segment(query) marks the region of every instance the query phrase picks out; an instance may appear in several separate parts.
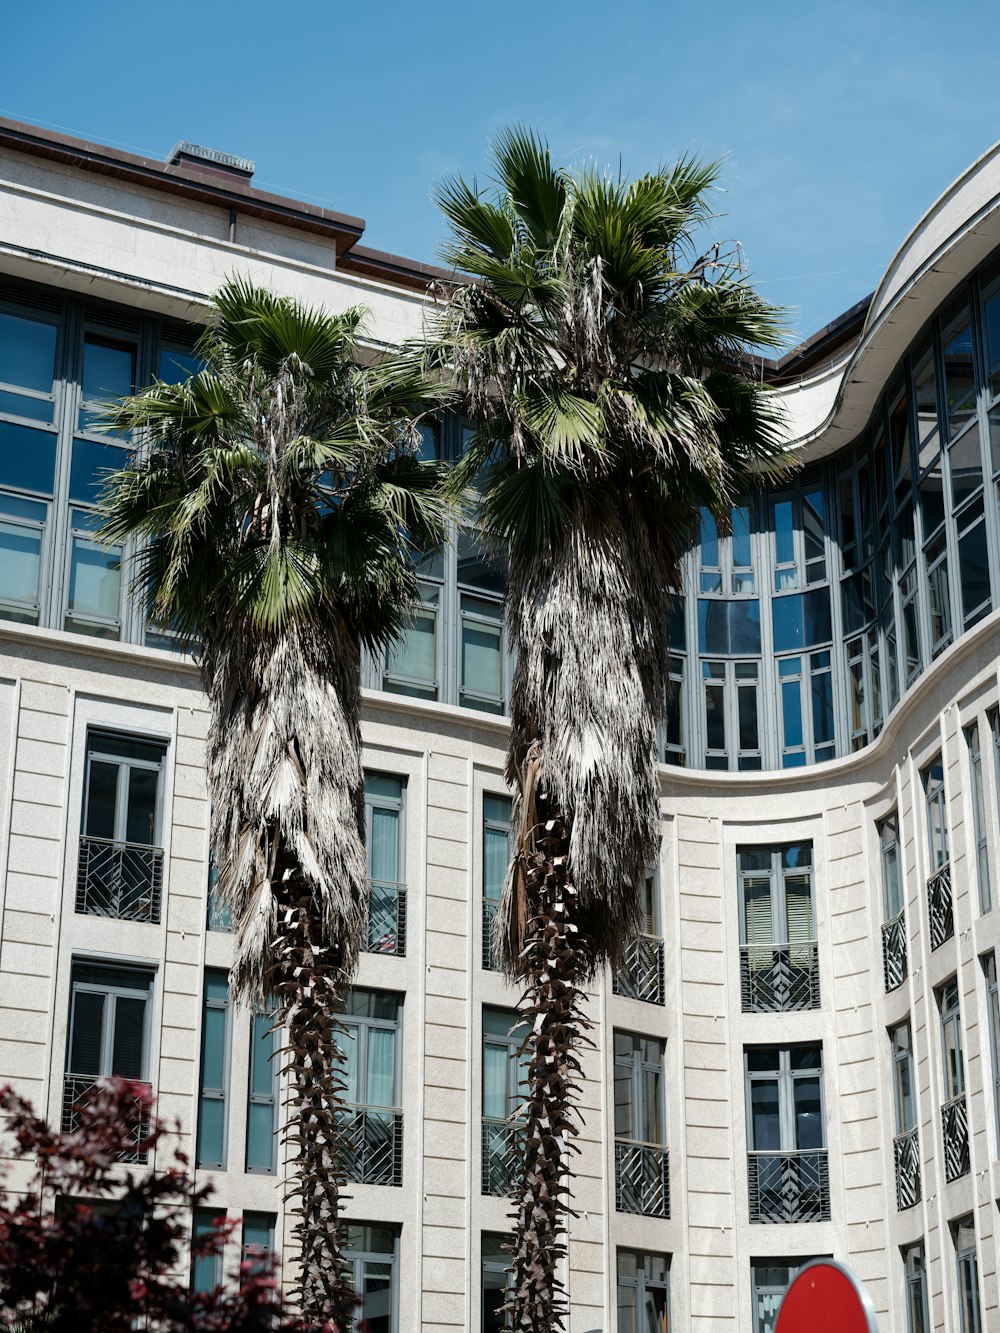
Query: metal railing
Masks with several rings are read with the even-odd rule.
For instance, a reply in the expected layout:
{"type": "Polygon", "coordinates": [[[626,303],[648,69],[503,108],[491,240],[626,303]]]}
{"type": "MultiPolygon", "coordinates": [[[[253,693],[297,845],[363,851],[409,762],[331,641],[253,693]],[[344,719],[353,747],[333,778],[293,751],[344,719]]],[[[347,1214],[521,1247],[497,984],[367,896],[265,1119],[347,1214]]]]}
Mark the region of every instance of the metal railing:
{"type": "Polygon", "coordinates": [[[907,940],[906,940],[904,914],[902,909],[896,916],[882,925],[882,941],[885,988],[887,993],[897,989],[908,976],[907,940]]]}
{"type": "Polygon", "coordinates": [[[820,1005],[820,986],[817,942],[812,940],[785,944],[754,944],[741,946],[740,955],[742,1008],[744,1012],[771,1012],[819,1009],[820,1005]]]}
{"type": "Polygon", "coordinates": [[[493,929],[499,904],[491,899],[484,899],[482,905],[482,966],[484,970],[495,970],[492,948],[493,929]]]}
{"type": "Polygon", "coordinates": [[[830,1199],[827,1150],[806,1150],[791,1152],[751,1152],[748,1156],[749,1217],[751,1223],[790,1223],[830,1220],[830,1199]]]}
{"type": "MultiPolygon", "coordinates": [[[[61,1126],[63,1132],[73,1132],[79,1128],[82,1120],[81,1112],[86,1106],[89,1093],[102,1085],[103,1080],[92,1075],[82,1075],[67,1073],[64,1077],[61,1126]]],[[[127,1163],[146,1164],[148,1153],[144,1145],[149,1129],[148,1103],[135,1099],[134,1123],[129,1123],[130,1137],[135,1146],[134,1150],[126,1150],[120,1154],[120,1160],[127,1163]]],[[[136,1080],[131,1081],[151,1091],[151,1084],[136,1080]]]]}
{"type": "Polygon", "coordinates": [[[665,1004],[665,952],[662,938],[642,934],[634,940],[627,950],[624,968],[614,971],[612,978],[612,989],[615,994],[661,1006],[665,1004]]]}
{"type": "Polygon", "coordinates": [[[946,1181],[951,1182],[968,1173],[970,1169],[968,1118],[965,1093],[946,1102],[941,1109],[945,1175],[946,1181]]]}
{"type": "Polygon", "coordinates": [[[347,1179],[355,1183],[397,1186],[402,1185],[403,1113],[394,1109],[353,1106],[338,1114],[340,1130],[340,1149],[347,1179]]]}
{"type": "Polygon", "coordinates": [[[404,883],[372,881],[370,885],[369,916],[366,951],[373,953],[405,956],[406,946],[406,918],[407,892],[404,883]]]}
{"type": "Polygon", "coordinates": [[[159,923],[161,910],[163,851],[158,847],[95,838],[83,836],[80,840],[77,875],[76,912],[114,918],[159,923]]]}
{"type": "Polygon", "coordinates": [[[931,950],[936,949],[954,935],[954,925],[950,865],[946,862],[927,880],[927,888],[931,950]]]}
{"type": "Polygon", "coordinates": [[[484,1117],[482,1123],[482,1191],[483,1195],[502,1196],[509,1195],[515,1183],[519,1160],[519,1136],[523,1128],[521,1123],[484,1117]]]}
{"type": "Polygon", "coordinates": [[[662,1146],[615,1139],[615,1187],[617,1211],[622,1212],[670,1219],[669,1150],[662,1146]]]}
{"type": "Polygon", "coordinates": [[[897,1209],[902,1211],[915,1205],[921,1198],[921,1179],[917,1130],[915,1129],[895,1137],[893,1142],[895,1170],[897,1209]]]}

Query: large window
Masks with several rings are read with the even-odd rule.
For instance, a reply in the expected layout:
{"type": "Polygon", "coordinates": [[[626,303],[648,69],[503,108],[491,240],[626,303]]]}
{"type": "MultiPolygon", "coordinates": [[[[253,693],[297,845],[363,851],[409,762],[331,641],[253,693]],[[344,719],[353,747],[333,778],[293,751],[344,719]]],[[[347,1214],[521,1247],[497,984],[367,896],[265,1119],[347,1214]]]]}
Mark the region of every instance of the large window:
{"type": "Polygon", "coordinates": [[[510,1328],[509,1318],[504,1315],[501,1308],[507,1299],[512,1286],[511,1255],[508,1249],[509,1239],[501,1235],[483,1234],[481,1242],[481,1333],[506,1333],[510,1328]]]}
{"type": "Polygon", "coordinates": [[[231,1044],[231,1013],[228,978],[224,971],[208,970],[205,974],[202,1022],[201,1061],[197,1133],[196,1162],[199,1167],[224,1168],[226,1161],[229,1072],[231,1044]]]}
{"type": "MultiPolygon", "coordinates": [[[[95,1082],[113,1076],[144,1082],[149,1080],[150,1016],[153,975],[149,970],[119,965],[77,961],[72,968],[69,1028],[63,1096],[63,1130],[75,1129],[77,1122],[77,1111],[95,1082]]],[[[137,1147],[136,1160],[144,1160],[141,1144],[146,1130],[141,1116],[137,1116],[135,1131],[137,1147]]]]}
{"type": "Polygon", "coordinates": [[[406,903],[404,833],[404,782],[400,777],[374,773],[365,775],[366,839],[370,888],[370,903],[367,948],[370,952],[401,955],[405,954],[406,934],[406,903]]]}
{"type": "Polygon", "coordinates": [[[830,1204],[823,1099],[822,1050],[817,1046],[795,1046],[782,1048],[749,1048],[745,1054],[746,1091],[749,1157],[748,1172],[751,1222],[772,1223],[829,1220],[830,1204]]]}
{"type": "Polygon", "coordinates": [[[812,844],[800,843],[778,848],[741,849],[738,853],[741,909],[741,990],[743,1011],[793,1010],[819,1008],[820,996],[812,874],[812,844]]]}
{"type": "Polygon", "coordinates": [[[905,1298],[907,1321],[906,1333],[930,1333],[925,1252],[921,1242],[902,1249],[905,1280],[905,1298]]]}
{"type": "Polygon", "coordinates": [[[247,1111],[246,1168],[249,1173],[272,1174],[277,1170],[278,1097],[279,1072],[275,1055],[278,1044],[274,1015],[258,1013],[251,1016],[248,1102],[247,1111]]]}
{"type": "Polygon", "coordinates": [[[250,1265],[250,1273],[268,1273],[273,1269],[275,1256],[275,1239],[276,1215],[272,1213],[258,1212],[246,1212],[243,1216],[241,1243],[241,1262],[250,1265]]]}
{"type": "Polygon", "coordinates": [[[493,969],[492,935],[510,856],[511,798],[486,793],[483,797],[483,901],[482,924],[482,961],[484,969],[493,969]]]}
{"type": "Polygon", "coordinates": [[[960,1321],[960,1333],[982,1333],[975,1229],[973,1216],[970,1214],[952,1223],[951,1227],[956,1256],[960,1321]]]}
{"type": "Polygon", "coordinates": [[[942,1107],[942,1128],[946,1179],[952,1181],[967,1173],[970,1168],[968,1118],[966,1105],[959,991],[957,979],[953,978],[942,986],[937,993],[941,1027],[942,1059],[944,1074],[944,1101],[942,1107]]]}
{"type": "Polygon", "coordinates": [[[937,758],[922,773],[927,821],[929,875],[927,889],[931,948],[936,949],[954,935],[954,915],[950,865],[946,794],[942,759],[937,758]]]}
{"type": "Polygon", "coordinates": [[[500,1195],[508,1193],[513,1183],[517,1160],[516,1139],[519,1126],[512,1120],[525,1098],[528,1054],[521,1051],[525,1033],[514,1010],[487,1007],[483,1009],[482,1094],[482,1193],[500,1195]]]}
{"type": "Polygon", "coordinates": [[[912,1206],[921,1198],[921,1181],[917,1132],[917,1113],[910,1023],[905,1022],[890,1030],[895,1118],[894,1159],[897,1206],[901,1211],[912,1206]]]}
{"type": "Polygon", "coordinates": [[[997,1156],[1000,1157],[1000,993],[998,987],[996,956],[995,952],[991,952],[981,958],[987,990],[987,1007],[989,1028],[994,1110],[994,1127],[996,1138],[997,1156]]]}
{"type": "MultiPolygon", "coordinates": [[[[218,1245],[212,1253],[192,1253],[191,1287],[195,1293],[207,1294],[223,1285],[223,1260],[222,1245],[218,1245]]],[[[204,1242],[226,1224],[226,1213],[224,1209],[196,1209],[193,1217],[192,1238],[197,1248],[198,1242],[204,1242]]]]}
{"type": "Polygon", "coordinates": [[[893,811],[878,826],[882,884],[883,912],[882,936],[885,991],[891,992],[900,986],[908,974],[908,955],[904,915],[903,892],[900,857],[898,815],[893,811]]]}
{"type": "Polygon", "coordinates": [[[991,883],[982,756],[980,742],[980,732],[978,723],[973,723],[965,732],[969,761],[973,815],[973,831],[976,848],[975,858],[980,910],[983,914],[991,910],[991,883]]]}
{"type": "Polygon", "coordinates": [[[614,1060],[613,1084],[616,1182],[616,1206],[619,1211],[669,1217],[669,1185],[664,1078],[665,1045],[661,1039],[635,1033],[615,1031],[613,1040],[614,1060]]]}
{"type": "Polygon", "coordinates": [[[669,1284],[670,1262],[667,1255],[619,1249],[617,1253],[617,1333],[665,1333],[669,1326],[669,1284]]]}
{"type": "Polygon", "coordinates": [[[398,1310],[398,1282],[399,1230],[375,1223],[348,1224],[345,1259],[350,1271],[352,1286],[359,1300],[354,1327],[357,1333],[399,1333],[398,1310]]]}
{"type": "Polygon", "coordinates": [[[774,1333],[782,1300],[793,1280],[808,1263],[813,1262],[812,1258],[793,1259],[759,1259],[751,1261],[752,1305],[753,1309],[753,1333],[774,1333]]]}
{"type": "Polygon", "coordinates": [[[77,872],[76,911],[90,914],[154,922],[160,919],[163,857],[158,837],[161,819],[161,778],[166,749],[162,743],[99,731],[88,731],[82,829],[77,872]]]}
{"type": "Polygon", "coordinates": [[[341,1021],[346,1030],[345,1057],[345,1100],[352,1108],[343,1114],[342,1138],[349,1179],[371,1184],[398,1185],[402,1184],[402,1116],[399,1077],[400,1029],[402,1005],[400,997],[390,993],[355,989],[349,992],[341,1021]]]}

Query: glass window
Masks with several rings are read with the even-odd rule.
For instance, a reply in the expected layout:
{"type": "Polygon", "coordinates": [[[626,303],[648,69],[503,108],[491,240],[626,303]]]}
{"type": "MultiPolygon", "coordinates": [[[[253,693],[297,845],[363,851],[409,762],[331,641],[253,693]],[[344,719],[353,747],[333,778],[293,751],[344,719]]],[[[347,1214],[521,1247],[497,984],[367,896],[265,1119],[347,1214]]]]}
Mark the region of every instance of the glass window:
{"type": "Polygon", "coordinates": [[[432,700],[438,699],[438,612],[441,595],[440,587],[427,583],[420,583],[420,604],[402,630],[398,639],[387,651],[382,687],[386,691],[432,700]]]}
{"type": "Polygon", "coordinates": [[[927,815],[930,864],[932,874],[946,864],[949,858],[945,791],[942,760],[938,758],[925,769],[922,774],[927,815]]]}
{"type": "Polygon", "coordinates": [[[965,1088],[958,980],[952,979],[938,990],[937,997],[941,1020],[942,1045],[944,1072],[944,1098],[949,1101],[963,1094],[965,1088]]]}
{"type": "Polygon", "coordinates": [[[812,893],[812,847],[809,842],[776,849],[742,849],[738,852],[742,907],[741,928],[743,944],[764,946],[785,945],[814,942],[816,937],[812,893]]]}
{"type": "Polygon", "coordinates": [[[0,311],[0,382],[50,395],[53,387],[57,331],[56,325],[35,319],[0,311]]]}
{"type": "Polygon", "coordinates": [[[135,390],[136,370],[136,347],[133,343],[93,333],[87,333],[84,340],[82,398],[85,403],[102,403],[119,397],[131,395],[135,390]]]}
{"type": "Polygon", "coordinates": [[[212,861],[209,865],[207,879],[207,929],[213,931],[227,932],[231,933],[233,929],[232,913],[230,905],[222,899],[217,887],[219,875],[219,867],[212,861]]]}
{"type": "Polygon", "coordinates": [[[614,1107],[616,1139],[660,1146],[665,1146],[664,1054],[665,1046],[663,1040],[632,1033],[614,1031],[614,1107]]]}
{"type": "Polygon", "coordinates": [[[274,1264],[276,1214],[271,1213],[257,1212],[246,1212],[243,1216],[241,1256],[241,1263],[249,1266],[249,1271],[254,1274],[270,1272],[274,1264]]]}
{"type": "Polygon", "coordinates": [[[791,1152],[825,1149],[825,1127],[822,1109],[822,1052],[820,1047],[793,1047],[789,1048],[747,1048],[746,1055],[748,1137],[751,1152],[791,1152]]]}
{"type": "Polygon", "coordinates": [[[359,1302],[353,1327],[357,1333],[399,1333],[397,1308],[398,1304],[398,1278],[397,1274],[399,1237],[398,1229],[383,1225],[366,1223],[354,1223],[347,1226],[345,1260],[350,1270],[352,1285],[359,1302]]]}
{"type": "Polygon", "coordinates": [[[516,1114],[524,1099],[529,1056],[526,1052],[520,1053],[525,1034],[516,1011],[488,1007],[483,1009],[483,1117],[490,1120],[502,1121],[516,1114]]]}
{"type": "Polygon", "coordinates": [[[67,1052],[67,1075],[92,1080],[114,1076],[142,1081],[148,1079],[148,1010],[152,986],[152,973],[137,968],[78,962],[72,968],[70,1025],[67,1052]]]}
{"type": "Polygon", "coordinates": [[[989,1027],[994,1107],[994,1124],[997,1147],[997,1155],[1000,1156],[1000,995],[998,995],[998,984],[996,958],[995,952],[990,952],[981,959],[987,990],[987,1006],[989,1027]]]}
{"type": "Polygon", "coordinates": [[[685,659],[678,655],[671,655],[669,659],[667,695],[664,729],[665,740],[664,761],[675,766],[684,766],[686,762],[685,718],[684,701],[684,679],[685,659]]]}
{"type": "Polygon", "coordinates": [[[802,594],[773,598],[772,603],[774,646],[777,653],[809,647],[830,641],[831,631],[830,595],[827,587],[802,594]]]}
{"type": "MultiPolygon", "coordinates": [[[[207,1294],[222,1286],[223,1276],[223,1259],[221,1237],[220,1242],[213,1254],[192,1255],[192,1269],[191,1280],[192,1290],[196,1293],[207,1294]]],[[[193,1218],[193,1240],[196,1242],[222,1230],[226,1223],[226,1211],[221,1209],[196,1209],[193,1218]]]]}
{"type": "Polygon", "coordinates": [[[406,896],[403,857],[403,810],[404,780],[392,775],[367,773],[365,777],[366,843],[370,889],[370,902],[367,949],[372,952],[405,955],[405,910],[406,896]]]}
{"type": "Polygon", "coordinates": [[[275,1057],[278,1045],[274,1016],[266,1014],[254,1014],[251,1019],[250,1032],[250,1072],[248,1092],[246,1158],[247,1173],[274,1174],[277,1168],[278,1093],[278,1066],[275,1057]]]}
{"type": "Polygon", "coordinates": [[[160,350],[157,374],[158,378],[165,383],[172,384],[182,383],[205,368],[205,363],[191,351],[163,345],[160,350]]]}
{"type": "Polygon", "coordinates": [[[224,1168],[226,1163],[227,1113],[231,1039],[230,1026],[231,1018],[228,977],[224,971],[208,970],[205,974],[202,1019],[200,1083],[197,1132],[196,1163],[199,1167],[224,1168]]]}
{"type": "Polygon", "coordinates": [[[512,805],[510,798],[486,793],[483,798],[483,906],[482,939],[483,967],[489,970],[493,968],[492,945],[492,933],[511,854],[511,833],[510,826],[512,805]]]}
{"type": "Polygon", "coordinates": [[[886,921],[892,921],[903,911],[903,897],[899,855],[898,814],[894,811],[879,826],[879,835],[882,870],[883,902],[886,921]]]}
{"type": "Polygon", "coordinates": [[[970,428],[953,442],[949,450],[949,465],[952,506],[956,510],[983,487],[981,448],[978,426],[974,421],[970,428]]]}
{"type": "Polygon", "coordinates": [[[0,493],[0,617],[32,624],[38,624],[40,608],[40,574],[43,540],[49,506],[39,502],[0,493]]]}
{"type": "Polygon", "coordinates": [[[157,846],[159,841],[160,781],[165,755],[165,746],[159,742],[97,731],[88,732],[84,806],[82,822],[84,837],[148,847],[157,846]]]}
{"type": "Polygon", "coordinates": [[[978,1272],[974,1219],[971,1214],[952,1223],[951,1227],[956,1255],[961,1333],[981,1333],[981,1320],[978,1272]]]}
{"type": "Polygon", "coordinates": [[[973,815],[973,829],[976,845],[976,864],[980,909],[983,914],[991,910],[991,887],[983,770],[978,722],[966,729],[965,734],[969,758],[973,815]]]}
{"type": "Polygon", "coordinates": [[[498,714],[504,711],[505,690],[502,611],[500,602],[462,593],[460,600],[461,632],[459,705],[498,714]]]}
{"type": "Polygon", "coordinates": [[[813,1262],[812,1258],[791,1259],[760,1259],[751,1261],[753,1320],[753,1333],[774,1333],[782,1300],[792,1281],[806,1264],[813,1262]]]}
{"type": "Polygon", "coordinates": [[[949,436],[954,439],[974,415],[976,387],[975,363],[971,324],[968,307],[951,321],[943,335],[943,352],[945,383],[946,412],[949,436]]]}
{"type": "Polygon", "coordinates": [[[345,1101],[360,1107],[387,1108],[399,1109],[400,1101],[397,1086],[397,1050],[402,1004],[399,996],[390,993],[369,991],[352,988],[348,995],[345,1013],[339,1018],[346,1030],[345,1101]]]}
{"type": "Polygon", "coordinates": [[[907,1321],[907,1333],[931,1333],[928,1309],[926,1265],[923,1245],[918,1243],[904,1248],[902,1252],[905,1277],[905,1294],[907,1321]]]}
{"type": "Polygon", "coordinates": [[[916,1109],[910,1024],[906,1022],[890,1030],[892,1054],[896,1135],[909,1134],[916,1127],[916,1109]]]}
{"type": "Polygon", "coordinates": [[[71,512],[67,605],[63,629],[118,640],[120,633],[122,547],[106,547],[92,535],[101,521],[95,512],[73,508],[71,512]]]}
{"type": "Polygon", "coordinates": [[[662,1254],[645,1253],[619,1249],[617,1253],[617,1300],[618,1314],[617,1333],[665,1333],[669,1326],[669,1286],[670,1256],[662,1254]]]}
{"type": "Polygon", "coordinates": [[[506,1247],[510,1240],[504,1236],[483,1234],[481,1244],[481,1288],[482,1292],[481,1333],[503,1333],[511,1327],[508,1317],[500,1311],[512,1288],[513,1275],[510,1269],[511,1255],[506,1247]]]}

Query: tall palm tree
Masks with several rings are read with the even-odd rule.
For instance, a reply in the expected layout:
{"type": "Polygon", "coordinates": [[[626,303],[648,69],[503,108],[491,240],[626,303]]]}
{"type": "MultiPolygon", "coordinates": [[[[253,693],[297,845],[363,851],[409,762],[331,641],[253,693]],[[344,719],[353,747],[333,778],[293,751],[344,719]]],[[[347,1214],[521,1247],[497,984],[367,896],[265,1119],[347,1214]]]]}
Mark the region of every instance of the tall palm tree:
{"type": "Polygon", "coordinates": [[[127,468],[110,476],[104,502],[106,540],[135,543],[135,592],[155,620],[194,646],[210,706],[207,759],[218,889],[235,919],[234,995],[250,1006],[271,1008],[285,1035],[290,1107],[285,1130],[299,1250],[295,1295],[308,1322],[352,1329],[354,1300],[343,1262],[339,1199],[344,1179],[338,1132],[343,1057],[337,1047],[339,1001],[361,948],[368,908],[359,704],[361,647],[380,648],[397,634],[417,590],[412,555],[440,542],[445,509],[436,467],[416,459],[417,418],[438,401],[438,391],[407,360],[393,354],[366,368],[360,364],[364,311],[355,307],[333,317],[233,279],[215,297],[216,319],[198,345],[204,368],[181,385],[158,384],[107,409],[105,428],[135,433],[141,444],[127,468]]]}
{"type": "Polygon", "coordinates": [[[574,173],[554,167],[545,142],[516,128],[501,135],[495,147],[495,189],[487,192],[454,177],[436,189],[453,234],[445,258],[473,280],[447,296],[430,351],[433,364],[450,366],[477,430],[455,477],[457,487],[478,485],[484,534],[510,559],[504,610],[515,661],[506,775],[514,791],[514,850],[493,941],[502,969],[524,987],[520,1010],[529,1061],[520,1175],[513,1195],[516,1233],[509,1307],[517,1331],[546,1333],[563,1327],[567,1301],[558,1276],[564,1234],[581,1042],[587,1041],[582,989],[603,964],[619,965],[638,928],[643,886],[659,844],[656,730],[664,714],[668,680],[667,615],[701,505],[726,524],[733,501],[782,463],[774,401],[754,376],[751,348],[779,345],[780,315],[751,290],[733,253],[697,244],[709,219],[718,166],[688,158],[632,181],[591,168],[574,173]]]}

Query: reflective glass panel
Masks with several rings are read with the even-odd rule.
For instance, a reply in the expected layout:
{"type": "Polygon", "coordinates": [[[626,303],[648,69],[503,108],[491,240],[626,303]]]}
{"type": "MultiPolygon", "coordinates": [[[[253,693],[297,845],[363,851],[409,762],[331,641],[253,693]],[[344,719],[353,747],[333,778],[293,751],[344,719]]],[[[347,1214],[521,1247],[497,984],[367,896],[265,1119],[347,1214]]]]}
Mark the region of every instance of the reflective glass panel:
{"type": "Polygon", "coordinates": [[[53,493],[56,455],[56,434],[0,420],[0,483],[15,488],[49,495],[53,493]]]}
{"type": "Polygon", "coordinates": [[[0,312],[0,381],[44,393],[51,393],[53,385],[57,329],[55,325],[28,318],[0,312]]]}

